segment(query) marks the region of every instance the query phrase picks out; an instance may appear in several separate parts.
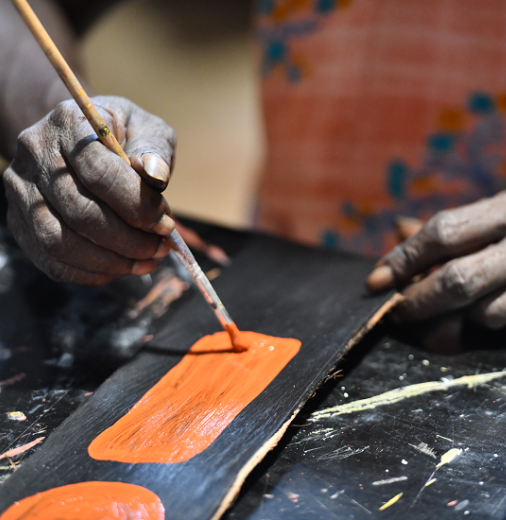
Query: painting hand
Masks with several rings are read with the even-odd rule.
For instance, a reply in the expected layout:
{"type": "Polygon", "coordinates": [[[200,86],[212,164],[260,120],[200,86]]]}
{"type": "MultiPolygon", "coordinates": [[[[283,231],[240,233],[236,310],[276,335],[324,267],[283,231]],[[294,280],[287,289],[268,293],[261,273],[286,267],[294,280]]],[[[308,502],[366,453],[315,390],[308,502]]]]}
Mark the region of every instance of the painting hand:
{"type": "Polygon", "coordinates": [[[93,101],[111,131],[119,141],[132,163],[132,167],[102,145],[74,101],[64,102],[39,122],[19,135],[16,156],[4,175],[8,205],[8,221],[16,239],[35,264],[54,280],[87,285],[98,285],[127,274],[146,274],[156,269],[160,258],[169,252],[170,246],[166,237],[174,228],[168,204],[159,192],[169,181],[176,140],[174,132],[163,120],[146,112],[128,100],[116,97],[95,97],[93,101]]]}
{"type": "Polygon", "coordinates": [[[394,318],[406,322],[420,321],[461,309],[475,321],[491,328],[502,328],[506,323],[506,191],[495,196],[460,208],[439,212],[416,234],[395,248],[380,260],[377,267],[368,278],[367,284],[370,291],[375,292],[409,283],[416,275],[429,272],[426,277],[407,286],[403,291],[404,300],[396,307],[394,318]]]}

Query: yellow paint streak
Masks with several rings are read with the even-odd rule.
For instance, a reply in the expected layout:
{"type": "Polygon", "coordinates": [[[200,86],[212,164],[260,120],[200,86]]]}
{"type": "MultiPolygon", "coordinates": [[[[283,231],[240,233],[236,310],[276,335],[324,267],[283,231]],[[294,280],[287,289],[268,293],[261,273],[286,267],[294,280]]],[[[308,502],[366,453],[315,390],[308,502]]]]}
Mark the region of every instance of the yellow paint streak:
{"type": "Polygon", "coordinates": [[[402,497],[403,493],[402,492],[395,496],[378,509],[381,511],[384,510],[391,506],[395,503],[402,497]]]}
{"type": "Polygon", "coordinates": [[[462,449],[459,449],[453,448],[441,456],[441,462],[435,467],[438,468],[442,466],[451,462],[462,453],[462,449]]]}
{"type": "Polygon", "coordinates": [[[426,483],[424,487],[428,487],[429,486],[435,482],[436,482],[437,479],[435,478],[433,478],[426,482],[426,483]]]}
{"type": "Polygon", "coordinates": [[[450,381],[431,381],[394,389],[379,395],[369,398],[324,409],[313,413],[309,420],[313,422],[320,419],[359,412],[366,410],[374,409],[380,406],[390,405],[406,399],[432,392],[439,391],[446,391],[452,388],[463,386],[470,388],[506,376],[506,372],[495,372],[481,374],[464,376],[450,381]]]}

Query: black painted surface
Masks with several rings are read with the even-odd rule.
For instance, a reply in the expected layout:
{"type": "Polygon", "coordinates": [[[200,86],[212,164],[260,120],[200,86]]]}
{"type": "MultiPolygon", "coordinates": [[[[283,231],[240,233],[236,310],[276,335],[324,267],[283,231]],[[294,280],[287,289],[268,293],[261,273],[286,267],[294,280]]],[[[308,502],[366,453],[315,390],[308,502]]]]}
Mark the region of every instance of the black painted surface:
{"type": "MultiPolygon", "coordinates": [[[[150,307],[134,319],[128,317],[128,312],[135,303],[146,294],[151,286],[132,276],[100,289],[81,288],[53,283],[30,263],[13,242],[6,228],[0,228],[0,454],[29,443],[41,437],[45,438],[81,404],[87,401],[93,392],[122,363],[133,355],[144,343],[144,334],[155,331],[159,324],[150,307]]],[[[0,483],[22,467],[34,448],[10,459],[0,458],[0,483]]],[[[171,260],[167,258],[162,269],[153,278],[154,284],[161,277],[174,272],[171,260]]],[[[166,311],[164,319],[168,319],[179,302],[174,302],[166,311]]]]}
{"type": "MultiPolygon", "coordinates": [[[[312,411],[373,396],[398,387],[470,374],[502,370],[506,365],[505,334],[489,334],[481,330],[467,341],[470,352],[450,357],[431,354],[392,339],[380,328],[355,347],[340,365],[344,376],[325,385],[296,418],[281,442],[249,477],[237,502],[228,513],[227,520],[350,519],[451,519],[455,518],[506,519],[505,448],[505,377],[470,390],[462,386],[446,392],[431,393],[374,410],[308,423],[307,418],[312,411]],[[443,453],[454,447],[463,449],[463,456],[437,470],[434,484],[422,489],[443,453]],[[399,501],[384,511],[377,510],[382,504],[400,492],[404,493],[399,501]],[[422,441],[433,450],[436,459],[415,449],[422,441]],[[372,483],[400,477],[407,479],[377,486],[372,483]],[[421,496],[412,504],[422,488],[421,496]]],[[[98,290],[76,290],[49,282],[6,245],[0,252],[8,251],[9,263],[0,272],[0,383],[23,373],[24,378],[0,389],[0,453],[48,434],[80,404],[90,400],[90,395],[122,359],[127,359],[140,345],[134,342],[118,351],[118,346],[93,341],[104,353],[103,359],[114,359],[104,371],[102,360],[94,365],[95,353],[86,359],[86,345],[81,338],[52,333],[64,317],[64,331],[69,329],[68,323],[89,322],[91,306],[95,311],[84,332],[86,338],[98,338],[97,329],[119,331],[131,325],[118,310],[118,298],[98,290]],[[22,411],[28,418],[20,422],[7,419],[5,412],[22,411]]],[[[250,236],[199,224],[199,231],[208,240],[218,243],[235,257],[251,240],[250,236]]],[[[30,463],[32,452],[46,449],[43,443],[11,460],[21,469],[30,463]]],[[[143,291],[133,281],[116,289],[133,297],[142,297],[143,291]]],[[[160,323],[151,323],[150,330],[170,321],[175,309],[193,296],[188,295],[171,307],[160,323]]],[[[0,463],[0,482],[15,471],[4,458],[0,463]]],[[[205,270],[215,266],[200,255],[199,260],[205,270]]],[[[165,369],[161,367],[150,375],[153,383],[165,369]]],[[[80,437],[81,431],[69,429],[69,436],[80,437]]],[[[152,341],[153,346],[164,346],[162,341],[152,341]]],[[[114,339],[114,331],[101,335],[114,339]]],[[[44,469],[36,473],[44,480],[44,469]]]]}
{"type": "Polygon", "coordinates": [[[302,341],[301,351],[270,386],[233,421],[212,446],[186,463],[176,464],[126,464],[94,461],[87,456],[87,447],[93,438],[123,415],[156,381],[178,362],[184,352],[201,336],[218,330],[217,322],[199,294],[193,294],[171,312],[171,319],[166,321],[144,351],[112,376],[80,409],[64,422],[30,459],[6,481],[0,490],[0,511],[16,500],[53,487],[85,480],[118,480],[143,485],[160,496],[168,512],[168,518],[197,519],[209,518],[220,504],[239,471],[254,454],[310,395],[343,353],[346,344],[386,300],[387,296],[371,298],[364,295],[363,282],[373,262],[348,256],[317,251],[267,237],[236,235],[242,245],[232,264],[216,281],[215,287],[240,328],[259,331],[272,335],[296,337],[302,341]]]}
{"type": "Polygon", "coordinates": [[[379,329],[357,347],[344,365],[344,376],[323,388],[298,416],[280,444],[249,477],[237,502],[226,516],[226,520],[321,520],[325,519],[354,520],[381,518],[392,520],[410,519],[423,520],[460,518],[487,519],[502,519],[506,517],[506,377],[472,388],[461,386],[438,392],[432,392],[373,409],[310,422],[312,412],[381,394],[392,389],[430,381],[450,381],[461,376],[500,371],[506,367],[506,350],[483,350],[484,344],[475,344],[473,351],[454,356],[430,354],[393,339],[379,329]],[[436,468],[443,454],[454,448],[464,451],[450,463],[436,468]],[[378,508],[399,493],[404,493],[397,502],[383,511],[378,508]],[[425,488],[427,480],[437,479],[425,488]]]}

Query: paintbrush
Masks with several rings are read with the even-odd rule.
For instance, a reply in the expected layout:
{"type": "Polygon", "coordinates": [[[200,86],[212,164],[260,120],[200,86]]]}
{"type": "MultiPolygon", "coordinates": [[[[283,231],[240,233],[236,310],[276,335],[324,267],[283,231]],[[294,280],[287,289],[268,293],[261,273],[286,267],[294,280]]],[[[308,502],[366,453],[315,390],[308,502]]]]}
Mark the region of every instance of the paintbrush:
{"type": "MultiPolygon", "coordinates": [[[[96,109],[75,75],[26,0],[12,0],[33,35],[55,69],[101,141],[107,148],[122,158],[130,165],[130,162],[124,151],[96,109]]],[[[241,344],[240,332],[209,281],[196,261],[189,248],[176,230],[169,235],[175,255],[195,280],[196,284],[213,310],[223,328],[229,333],[234,350],[239,352],[248,349],[248,344],[241,344]]],[[[161,192],[166,187],[166,183],[156,178],[152,178],[152,183],[148,181],[151,186],[161,192]]]]}

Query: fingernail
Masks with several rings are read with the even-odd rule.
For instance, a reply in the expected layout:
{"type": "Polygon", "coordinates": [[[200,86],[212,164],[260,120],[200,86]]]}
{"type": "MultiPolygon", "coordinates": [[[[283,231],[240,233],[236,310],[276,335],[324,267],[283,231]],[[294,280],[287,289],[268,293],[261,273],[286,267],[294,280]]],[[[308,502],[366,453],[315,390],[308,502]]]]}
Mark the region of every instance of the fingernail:
{"type": "Polygon", "coordinates": [[[170,241],[164,238],[161,241],[159,246],[153,258],[156,259],[162,258],[166,256],[169,252],[171,249],[170,241]]]}
{"type": "Polygon", "coordinates": [[[175,228],[175,224],[173,220],[166,214],[164,214],[158,223],[154,226],[153,231],[158,234],[164,236],[168,236],[175,228]]]}
{"type": "Polygon", "coordinates": [[[143,275],[148,274],[152,272],[158,268],[159,262],[152,260],[139,260],[134,263],[132,270],[132,274],[137,275],[143,275]]]}
{"type": "Polygon", "coordinates": [[[161,182],[166,183],[168,182],[169,178],[170,169],[167,163],[161,157],[156,154],[152,153],[146,153],[142,155],[142,160],[144,167],[144,169],[149,176],[161,182]]]}
{"type": "Polygon", "coordinates": [[[415,218],[407,217],[398,217],[395,222],[399,233],[404,240],[416,234],[420,231],[424,224],[421,220],[415,218]]]}
{"type": "Polygon", "coordinates": [[[383,265],[374,269],[367,279],[366,283],[368,288],[371,292],[375,292],[383,290],[393,286],[394,284],[394,275],[393,271],[391,267],[387,265],[383,265]]]}

